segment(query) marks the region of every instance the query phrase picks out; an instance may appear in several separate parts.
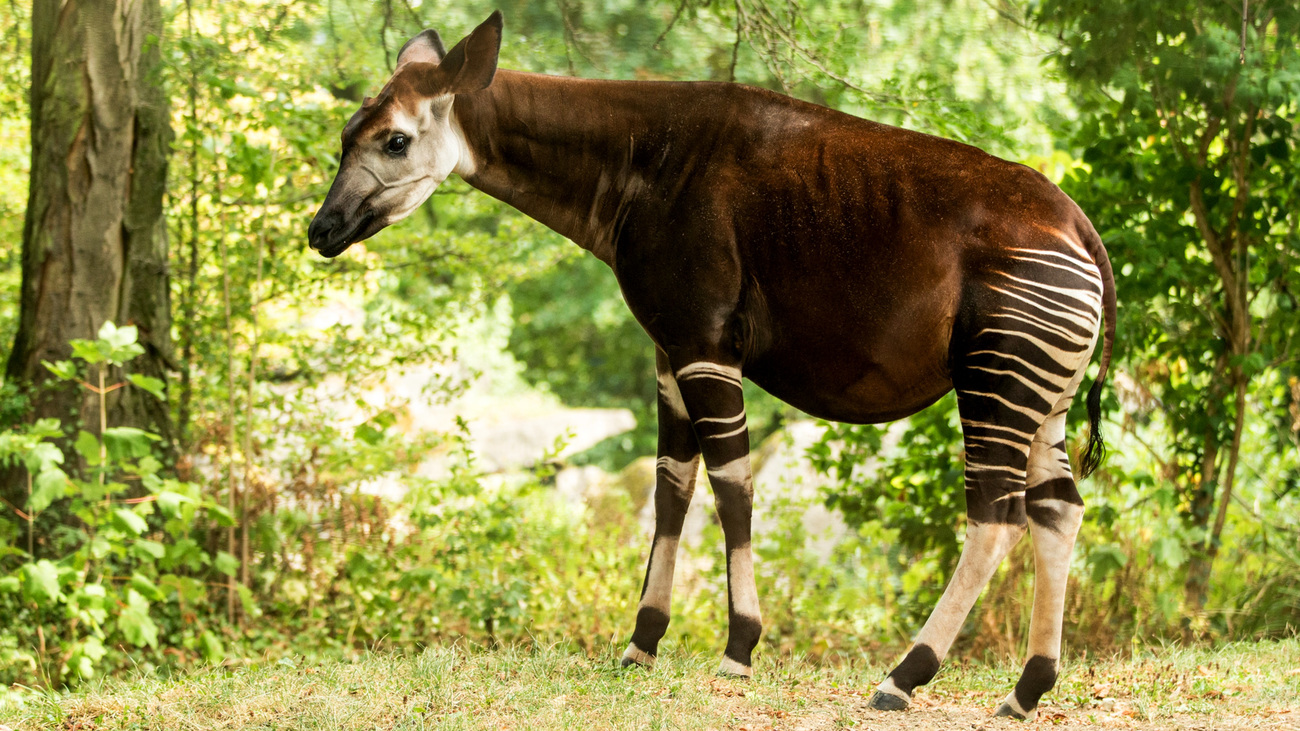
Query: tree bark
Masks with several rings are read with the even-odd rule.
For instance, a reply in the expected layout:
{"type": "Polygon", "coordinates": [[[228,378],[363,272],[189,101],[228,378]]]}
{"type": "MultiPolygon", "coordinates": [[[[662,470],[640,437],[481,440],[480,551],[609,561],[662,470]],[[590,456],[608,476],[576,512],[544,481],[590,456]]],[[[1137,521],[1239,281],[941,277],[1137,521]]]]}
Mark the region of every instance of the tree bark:
{"type": "MultiPolygon", "coordinates": [[[[30,418],[54,417],[72,426],[89,405],[80,390],[52,379],[40,362],[68,359],[70,338],[94,338],[103,321],[137,325],[145,354],[130,362],[128,370],[164,379],[171,359],[169,273],[162,201],[166,185],[167,157],[172,134],[160,78],[162,23],[159,0],[35,0],[32,13],[31,176],[23,235],[21,300],[18,330],[6,369],[7,380],[24,385],[31,401],[30,418]]],[[[119,389],[109,403],[109,422],[148,428],[170,442],[172,431],[167,403],[136,389],[119,389]]]]}

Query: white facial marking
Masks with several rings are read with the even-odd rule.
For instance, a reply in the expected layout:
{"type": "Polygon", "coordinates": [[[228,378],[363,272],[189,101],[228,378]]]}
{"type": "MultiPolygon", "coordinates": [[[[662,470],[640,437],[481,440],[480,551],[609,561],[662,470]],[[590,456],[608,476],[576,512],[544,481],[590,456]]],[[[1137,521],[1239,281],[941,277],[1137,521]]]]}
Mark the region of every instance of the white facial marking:
{"type": "Polygon", "coordinates": [[[387,115],[380,126],[383,132],[357,140],[346,158],[337,183],[347,181],[340,193],[347,198],[359,202],[353,216],[363,216],[373,214],[380,225],[387,226],[406,218],[429,198],[439,185],[454,171],[462,176],[472,174],[475,165],[465,135],[453,112],[453,95],[444,96],[414,102],[414,113],[398,102],[377,113],[387,115]],[[405,148],[399,152],[393,152],[390,146],[398,136],[405,138],[405,148]]]}

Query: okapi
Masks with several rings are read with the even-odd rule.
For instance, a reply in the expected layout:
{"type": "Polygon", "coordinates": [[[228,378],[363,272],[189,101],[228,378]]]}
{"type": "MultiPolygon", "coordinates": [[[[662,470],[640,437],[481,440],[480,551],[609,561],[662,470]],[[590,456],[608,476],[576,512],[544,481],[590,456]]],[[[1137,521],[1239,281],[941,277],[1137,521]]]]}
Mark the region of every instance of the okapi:
{"type": "Polygon", "coordinates": [[[1087,398],[1091,430],[1080,470],[1085,477],[1100,461],[1099,396],[1113,346],[1116,302],[1111,264],[1097,232],[1076,204],[1040,173],[967,145],[872,122],[757,88],[734,84],[583,80],[496,69],[504,22],[497,11],[448,52],[432,29],[405,44],[391,79],[345,125],[339,172],[309,229],[310,246],[330,258],[412,213],[451,172],[577,243],[612,268],[629,308],[656,345],[659,427],[654,536],[634,629],[622,663],[651,666],[668,624],[676,551],[702,454],[726,541],[730,631],[720,672],[747,678],[762,626],[751,553],[752,484],[741,376],[811,415],[842,422],[877,423],[910,416],[955,388],[964,436],[967,525],[965,545],[951,582],[910,649],[871,697],[873,709],[904,710],[915,688],[932,680],[974,603],[1001,560],[1029,528],[1035,553],[1036,575],[1027,664],[997,715],[1029,718],[1057,676],[1068,565],[1084,509],[1066,452],[1066,413],[1091,358],[1101,322],[1105,331],[1100,370],[1087,398]]]}

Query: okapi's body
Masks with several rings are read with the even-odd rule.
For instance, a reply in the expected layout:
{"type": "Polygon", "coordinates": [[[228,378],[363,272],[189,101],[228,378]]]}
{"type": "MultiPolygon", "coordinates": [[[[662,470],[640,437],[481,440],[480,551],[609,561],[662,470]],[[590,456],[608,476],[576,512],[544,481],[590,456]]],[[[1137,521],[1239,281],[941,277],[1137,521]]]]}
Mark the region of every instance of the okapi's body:
{"type": "Polygon", "coordinates": [[[914,688],[931,680],[984,584],[1027,526],[1032,527],[1038,570],[1026,673],[998,712],[1028,717],[1055,680],[1068,561],[1083,510],[1065,451],[1065,414],[1086,369],[1104,312],[1108,331],[1101,372],[1089,400],[1096,440],[1096,399],[1113,337],[1114,293],[1109,261],[1094,228],[1074,203],[1039,173],[958,143],[859,119],[767,91],[730,84],[586,81],[494,70],[501,19],[496,15],[448,54],[428,31],[407,44],[397,73],[378,99],[365,105],[345,131],[342,169],[311,231],[313,246],[330,256],[407,214],[451,171],[585,247],[612,267],[628,305],[658,347],[659,443],[655,535],[635,628],[624,662],[651,665],[668,623],[675,554],[701,454],[713,487],[728,554],[730,630],[722,671],[747,676],[761,625],[750,550],[751,484],[741,376],[814,416],[859,424],[909,416],[956,388],[966,445],[968,540],[951,584],[911,650],[871,699],[876,708],[904,708],[914,688]],[[431,138],[439,145],[421,150],[417,141],[431,138]]]}

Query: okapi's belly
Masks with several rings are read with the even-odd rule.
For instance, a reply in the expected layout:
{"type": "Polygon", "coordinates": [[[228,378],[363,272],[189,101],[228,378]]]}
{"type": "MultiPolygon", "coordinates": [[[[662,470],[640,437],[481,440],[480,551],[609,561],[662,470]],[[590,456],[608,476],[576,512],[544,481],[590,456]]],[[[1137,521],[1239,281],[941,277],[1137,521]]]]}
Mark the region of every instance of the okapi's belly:
{"type": "Polygon", "coordinates": [[[914,254],[912,272],[901,274],[876,264],[869,252],[858,249],[848,266],[805,268],[801,277],[785,276],[786,266],[755,267],[754,285],[762,290],[763,313],[749,319],[766,324],[761,350],[750,354],[743,369],[746,376],[772,395],[816,417],[848,423],[880,423],[906,417],[930,405],[952,389],[949,350],[960,299],[960,277],[956,270],[914,254]],[[914,275],[918,269],[926,272],[924,278],[914,275]]]}
{"type": "Polygon", "coordinates": [[[772,395],[816,417],[848,423],[880,423],[906,417],[930,405],[952,389],[948,349],[952,331],[952,319],[943,312],[934,310],[901,318],[859,318],[840,321],[835,327],[822,318],[819,328],[800,319],[774,325],[769,347],[753,355],[743,368],[746,376],[772,395]]]}
{"type": "Polygon", "coordinates": [[[944,379],[927,383],[911,392],[908,399],[883,399],[879,396],[890,389],[879,387],[881,381],[869,377],[861,380],[853,388],[840,391],[823,388],[810,388],[781,379],[756,375],[750,378],[768,393],[814,417],[843,423],[862,424],[876,424],[890,422],[915,414],[937,401],[952,389],[952,384],[944,379]]]}

